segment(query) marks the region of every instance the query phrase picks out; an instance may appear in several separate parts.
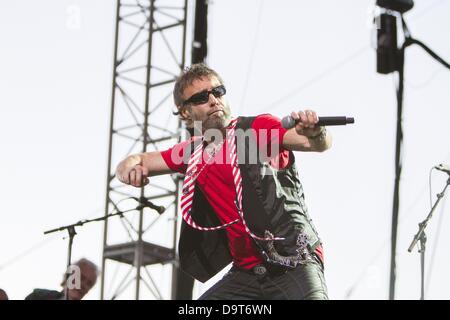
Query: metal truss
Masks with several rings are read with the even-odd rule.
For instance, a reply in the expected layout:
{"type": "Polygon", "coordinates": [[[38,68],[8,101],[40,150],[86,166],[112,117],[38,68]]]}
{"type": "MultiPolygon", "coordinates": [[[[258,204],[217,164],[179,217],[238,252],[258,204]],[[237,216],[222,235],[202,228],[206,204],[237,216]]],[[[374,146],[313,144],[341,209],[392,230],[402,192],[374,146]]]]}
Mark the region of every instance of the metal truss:
{"type": "Polygon", "coordinates": [[[159,150],[163,150],[180,140],[181,123],[173,113],[172,92],[175,79],[184,67],[185,63],[187,0],[117,0],[114,58],[107,182],[106,191],[105,214],[133,209],[122,216],[113,218],[105,222],[101,283],[101,299],[170,299],[172,272],[176,265],[176,254],[179,176],[171,175],[152,177],[148,186],[140,189],[122,184],[115,177],[115,169],[118,163],[129,154],[159,150]],[[148,208],[137,208],[138,204],[133,198],[143,197],[166,207],[165,213],[161,215],[148,208]]]}

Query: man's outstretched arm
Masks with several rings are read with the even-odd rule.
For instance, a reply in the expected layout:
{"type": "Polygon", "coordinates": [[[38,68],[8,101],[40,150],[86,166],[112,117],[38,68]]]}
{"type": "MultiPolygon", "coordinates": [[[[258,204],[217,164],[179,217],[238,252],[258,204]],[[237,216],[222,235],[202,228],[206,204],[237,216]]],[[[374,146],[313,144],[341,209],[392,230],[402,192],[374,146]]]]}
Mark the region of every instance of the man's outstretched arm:
{"type": "Polygon", "coordinates": [[[141,187],[147,185],[149,181],[148,177],[158,175],[165,174],[173,172],[166,164],[159,151],[153,151],[155,152],[150,152],[132,155],[126,158],[119,163],[116,170],[116,177],[122,182],[137,187],[141,187]]]}
{"type": "Polygon", "coordinates": [[[289,129],[285,134],[283,138],[283,147],[292,151],[311,151],[322,152],[330,148],[332,144],[332,139],[331,134],[327,131],[325,127],[317,127],[318,118],[315,112],[307,109],[306,111],[292,112],[291,116],[298,121],[294,128],[289,129]]]}

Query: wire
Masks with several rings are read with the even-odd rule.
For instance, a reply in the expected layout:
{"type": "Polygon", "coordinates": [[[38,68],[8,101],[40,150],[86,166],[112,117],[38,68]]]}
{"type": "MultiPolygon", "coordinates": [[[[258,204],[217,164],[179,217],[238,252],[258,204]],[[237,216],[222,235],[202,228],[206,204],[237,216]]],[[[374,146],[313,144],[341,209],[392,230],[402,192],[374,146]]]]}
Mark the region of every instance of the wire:
{"type": "MultiPolygon", "coordinates": [[[[356,58],[367,50],[371,46],[364,46],[356,51],[351,55],[332,66],[328,68],[321,73],[313,77],[309,80],[305,82],[295,89],[261,109],[260,108],[260,112],[268,110],[289,98],[297,94],[301,91],[315,83],[324,78],[333,72],[337,70],[351,61],[356,58]]],[[[414,21],[428,13],[438,5],[445,1],[441,0],[430,5],[426,8],[413,17],[410,21],[414,21]]],[[[437,60],[444,64],[443,60],[438,57],[441,60],[437,60]]],[[[409,33],[407,26],[405,30],[409,33]]]]}
{"type": "Polygon", "coordinates": [[[437,61],[442,64],[442,65],[448,69],[450,69],[450,64],[447,62],[442,58],[435,53],[427,46],[422,42],[418,40],[412,38],[408,38],[405,40],[404,47],[406,47],[413,44],[419,45],[421,47],[430,55],[437,61]]]}
{"type": "Polygon", "coordinates": [[[390,238],[386,238],[383,243],[379,247],[375,254],[366,266],[360,273],[356,279],[347,291],[345,295],[344,299],[348,300],[352,295],[360,282],[365,275],[368,268],[378,259],[381,254],[385,252],[385,247],[389,242],[390,238]]]}
{"type": "Polygon", "coordinates": [[[429,12],[430,10],[435,8],[436,6],[441,4],[444,3],[445,0],[439,0],[441,1],[437,1],[431,4],[427,7],[421,11],[417,14],[412,17],[411,21],[415,21],[420,19],[419,18],[423,16],[429,12]]]}
{"type": "MultiPolygon", "coordinates": [[[[381,254],[385,252],[385,247],[389,242],[389,235],[383,241],[376,252],[362,270],[359,275],[349,288],[346,294],[344,299],[349,299],[357,287],[359,283],[365,274],[367,270],[381,255],[381,254]]],[[[413,212],[413,208],[417,205],[422,196],[426,190],[426,187],[423,187],[419,193],[413,198],[413,202],[408,206],[406,210],[402,211],[407,213],[409,212],[413,212]]],[[[405,217],[402,215],[399,220],[398,224],[400,226],[406,221],[413,216],[410,214],[405,217]]],[[[430,198],[430,206],[432,206],[431,193],[431,182],[429,182],[430,198]]],[[[445,159],[449,159],[450,155],[450,149],[444,158],[445,159]]],[[[429,181],[431,181],[431,174],[429,177],[429,181]]],[[[434,169],[430,169],[430,173],[434,169]]]]}
{"type": "MultiPolygon", "coordinates": [[[[348,289],[344,299],[349,299],[357,287],[359,283],[366,273],[367,269],[383,254],[386,252],[385,248],[390,242],[390,234],[384,238],[382,244],[378,248],[375,253],[366,265],[359,274],[355,281],[353,283],[348,289]]],[[[419,203],[419,201],[426,190],[426,187],[423,187],[413,199],[412,203],[410,203],[405,212],[413,212],[413,208],[419,203]]],[[[399,226],[404,222],[408,220],[413,215],[409,215],[405,217],[401,216],[398,222],[399,226]]]]}
{"type": "Polygon", "coordinates": [[[0,272],[17,262],[28,255],[43,247],[47,244],[56,239],[58,235],[54,234],[53,236],[49,237],[48,237],[31,247],[25,250],[21,253],[7,261],[2,265],[0,265],[0,272]]]}
{"type": "Polygon", "coordinates": [[[425,292],[429,292],[428,291],[431,281],[431,276],[434,265],[437,249],[441,231],[442,229],[444,213],[445,209],[446,199],[444,199],[444,201],[441,207],[440,214],[437,227],[436,236],[433,245],[432,253],[430,258],[430,262],[426,278],[425,292]]]}
{"type": "Polygon", "coordinates": [[[259,2],[259,6],[257,16],[257,18],[254,37],[252,47],[248,64],[248,67],[245,79],[244,85],[243,92],[240,103],[238,107],[239,112],[241,111],[244,106],[247,94],[247,91],[249,83],[250,76],[252,72],[253,67],[253,63],[259,34],[261,23],[261,19],[263,8],[264,2],[263,0],[259,2]]]}
{"type": "Polygon", "coordinates": [[[435,167],[432,167],[429,172],[429,196],[430,206],[430,210],[432,207],[432,191],[431,176],[432,172],[434,168],[435,167]]]}
{"type": "Polygon", "coordinates": [[[408,86],[416,90],[419,89],[421,89],[429,85],[443,69],[442,68],[438,68],[433,72],[429,78],[422,82],[418,84],[415,84],[410,82],[406,80],[405,81],[408,86]]]}
{"type": "MultiPolygon", "coordinates": [[[[300,85],[300,86],[261,109],[261,111],[270,109],[274,106],[297,94],[302,90],[308,87],[322,79],[326,76],[337,70],[357,57],[366,51],[370,46],[364,46],[356,51],[352,54],[334,65],[329,67],[321,73],[313,77],[309,80],[300,85]]],[[[354,283],[347,292],[346,297],[347,299],[353,294],[354,290],[357,286],[361,279],[364,275],[367,269],[373,262],[377,260],[381,253],[384,253],[384,248],[389,242],[389,237],[384,240],[384,241],[377,252],[370,261],[368,265],[364,268],[354,283]]],[[[415,20],[424,15],[439,4],[443,3],[443,1],[439,1],[434,3],[426,8],[426,9],[418,13],[411,21],[415,20]]],[[[410,209],[415,206],[423,193],[427,189],[423,188],[419,197],[415,197],[414,203],[410,206],[410,209]]],[[[400,224],[407,219],[400,219],[398,224],[400,224]]],[[[430,82],[435,75],[434,73],[432,78],[427,81],[430,82]]],[[[408,28],[404,29],[409,32],[408,28]]],[[[411,210],[406,211],[411,213],[411,210]]],[[[406,216],[409,218],[410,216],[406,216]]]]}
{"type": "Polygon", "coordinates": [[[314,84],[327,76],[333,72],[339,69],[361,55],[367,51],[371,46],[366,45],[357,50],[352,54],[333,65],[329,67],[322,72],[311,78],[292,90],[287,94],[279,98],[271,103],[260,109],[260,111],[266,111],[270,109],[284,101],[296,95],[301,91],[314,84]]]}
{"type": "MultiPolygon", "coordinates": [[[[21,253],[7,261],[4,264],[0,265],[0,272],[27,256],[33,253],[39,249],[50,243],[57,238],[59,238],[59,234],[54,234],[53,236],[47,237],[43,240],[31,247],[27,249],[26,249],[21,253]]],[[[97,214],[103,211],[103,208],[99,208],[93,211],[83,219],[88,219],[97,214]]],[[[132,199],[132,197],[128,197],[128,198],[121,199],[116,205],[117,205],[123,201],[126,200],[132,199]]]]}
{"type": "MultiPolygon", "coordinates": [[[[29,248],[24,250],[23,252],[19,254],[7,261],[1,265],[0,266],[0,272],[27,256],[35,252],[39,249],[43,247],[51,242],[57,238],[59,238],[59,234],[54,234],[53,236],[47,237],[43,240],[29,248]]],[[[98,213],[98,212],[104,210],[101,208],[99,208],[89,214],[87,218],[89,218],[98,213]]]]}
{"type": "MultiPolygon", "coordinates": [[[[443,204],[441,208],[440,215],[437,228],[436,236],[435,240],[433,244],[432,254],[430,259],[430,263],[426,277],[425,293],[427,293],[428,292],[431,281],[431,276],[434,265],[435,258],[437,250],[438,242],[440,237],[441,227],[443,224],[443,219],[445,208],[446,203],[446,199],[445,198],[443,204]]],[[[429,195],[430,205],[430,209],[431,211],[433,205],[432,202],[432,191],[431,174],[434,169],[436,168],[432,167],[430,170],[429,177],[429,188],[430,192],[429,195]]]]}

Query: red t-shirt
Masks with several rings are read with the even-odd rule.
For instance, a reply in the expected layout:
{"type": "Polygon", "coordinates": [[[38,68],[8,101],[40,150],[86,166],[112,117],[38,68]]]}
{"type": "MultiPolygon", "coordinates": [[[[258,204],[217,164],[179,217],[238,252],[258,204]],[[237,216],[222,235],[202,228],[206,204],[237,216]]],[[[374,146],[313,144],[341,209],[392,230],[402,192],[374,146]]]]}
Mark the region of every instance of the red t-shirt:
{"type": "MultiPolygon", "coordinates": [[[[201,160],[197,167],[197,172],[202,169],[201,173],[197,178],[196,183],[215,212],[222,224],[228,223],[239,218],[239,215],[235,206],[234,201],[236,197],[236,192],[232,174],[232,169],[229,161],[226,161],[228,156],[225,151],[230,149],[226,141],[221,149],[215,154],[214,159],[205,166],[203,166],[205,162],[201,160]]],[[[279,119],[269,114],[265,114],[256,117],[252,124],[252,128],[258,133],[266,129],[267,135],[256,134],[256,141],[259,147],[266,143],[269,155],[273,156],[271,162],[275,167],[283,168],[289,164],[289,152],[281,147],[282,143],[283,137],[287,130],[282,127],[279,119]],[[275,144],[279,146],[278,155],[272,155],[270,146],[275,144]]],[[[230,253],[236,266],[244,269],[250,269],[263,262],[257,248],[250,235],[245,230],[244,224],[240,221],[224,229],[227,231],[230,253]]],[[[185,149],[189,147],[192,139],[182,142],[167,150],[161,152],[162,157],[170,169],[177,172],[185,173],[187,168],[187,163],[183,162],[185,149]]],[[[322,249],[320,246],[316,251],[322,259],[322,249]]],[[[208,160],[208,155],[203,158],[208,160]]]]}

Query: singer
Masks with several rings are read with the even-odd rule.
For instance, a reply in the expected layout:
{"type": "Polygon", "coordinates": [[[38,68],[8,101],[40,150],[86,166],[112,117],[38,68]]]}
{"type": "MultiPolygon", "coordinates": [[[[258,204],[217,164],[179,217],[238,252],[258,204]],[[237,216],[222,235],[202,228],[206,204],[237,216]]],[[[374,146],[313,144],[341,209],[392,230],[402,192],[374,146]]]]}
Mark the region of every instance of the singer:
{"type": "Polygon", "coordinates": [[[290,115],[297,122],[292,129],[285,129],[278,118],[268,114],[251,117],[232,117],[230,107],[225,98],[226,90],[221,76],[204,64],[196,64],[186,68],[176,81],[173,93],[177,114],[196,135],[164,151],[131,155],[117,165],[116,176],[122,182],[137,187],[148,185],[150,176],[179,172],[185,174],[181,197],[181,208],[183,219],[179,244],[179,254],[180,266],[185,272],[201,282],[207,281],[232,261],[232,269],[199,299],[295,299],[299,300],[328,299],[324,275],[322,243],[309,215],[301,183],[298,177],[293,151],[324,151],[331,147],[331,136],[324,127],[317,127],[318,117],[313,110],[294,112],[290,115]]]}

